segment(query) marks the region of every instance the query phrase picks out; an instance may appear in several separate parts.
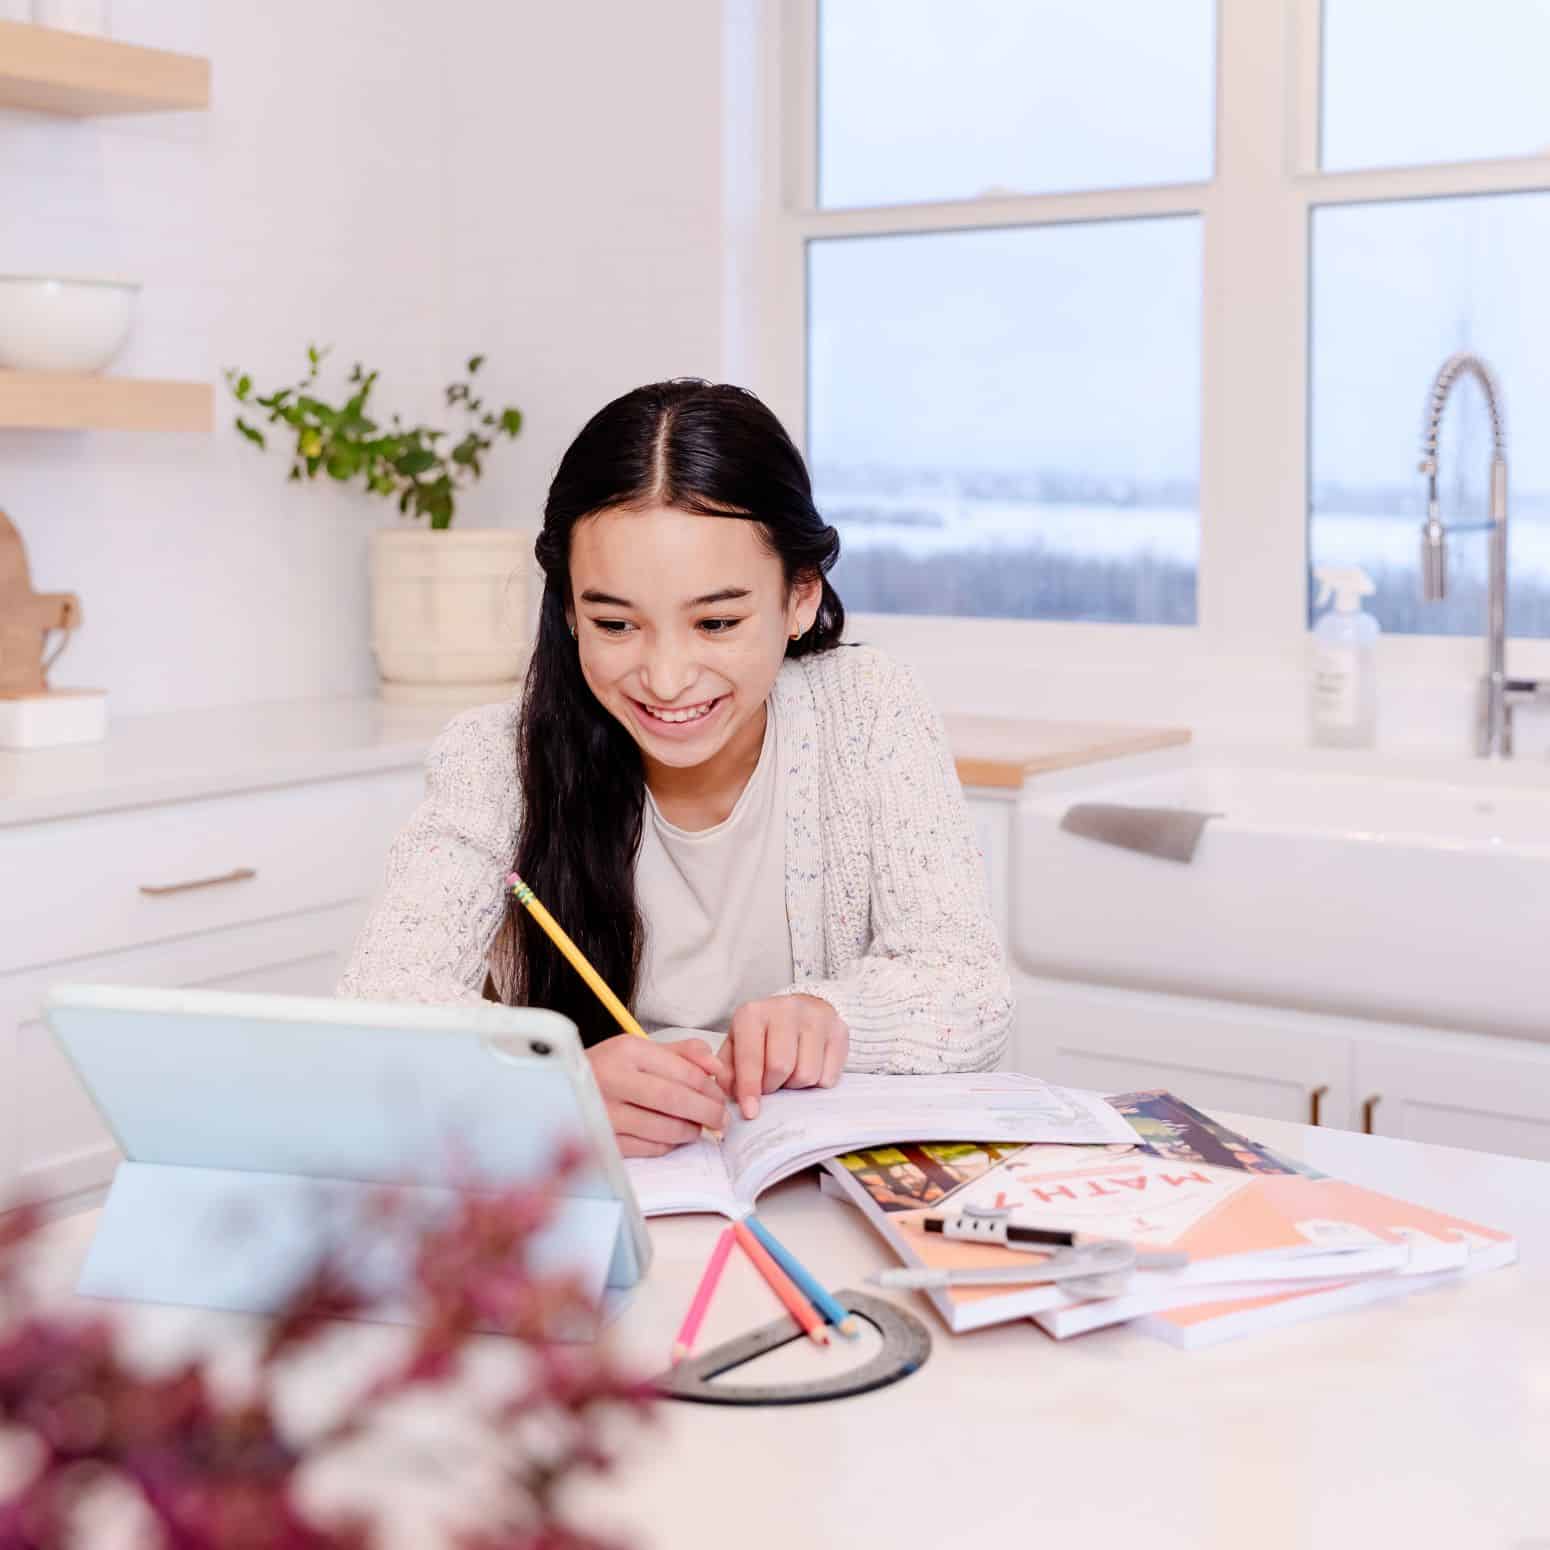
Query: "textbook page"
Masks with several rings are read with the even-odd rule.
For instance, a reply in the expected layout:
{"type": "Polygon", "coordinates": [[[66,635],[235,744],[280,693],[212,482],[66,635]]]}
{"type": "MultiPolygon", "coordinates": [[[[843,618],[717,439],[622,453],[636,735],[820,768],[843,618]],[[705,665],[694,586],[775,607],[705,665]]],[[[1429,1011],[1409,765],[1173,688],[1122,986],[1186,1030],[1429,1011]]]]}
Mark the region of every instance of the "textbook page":
{"type": "Polygon", "coordinates": [[[644,1216],[706,1211],[731,1216],[741,1215],[743,1209],[735,1197],[723,1155],[723,1145],[703,1136],[700,1140],[682,1145],[657,1158],[625,1158],[625,1169],[644,1216]]]}
{"type": "Polygon", "coordinates": [[[1059,1087],[1016,1073],[992,1072],[913,1076],[845,1074],[834,1088],[785,1089],[761,1097],[759,1117],[748,1122],[731,1109],[725,1138],[720,1144],[701,1139],[659,1158],[628,1160],[627,1170],[644,1214],[707,1209],[734,1215],[751,1208],[758,1194],[772,1183],[845,1150],[880,1142],[954,1140],[970,1135],[986,1140],[1080,1144],[1135,1143],[1134,1131],[1099,1094],[1059,1087]]]}

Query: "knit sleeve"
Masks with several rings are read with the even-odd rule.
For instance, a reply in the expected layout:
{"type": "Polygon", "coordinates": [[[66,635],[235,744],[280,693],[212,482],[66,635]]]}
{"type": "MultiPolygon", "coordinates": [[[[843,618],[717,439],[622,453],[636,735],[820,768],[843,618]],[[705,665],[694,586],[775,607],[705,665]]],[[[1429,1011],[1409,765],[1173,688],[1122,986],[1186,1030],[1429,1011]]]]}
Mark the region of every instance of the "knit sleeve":
{"type": "Polygon", "coordinates": [[[916,1073],[993,1069],[1006,1049],[1012,1014],[1011,983],[992,920],[986,879],[942,722],[905,666],[877,656],[876,719],[864,744],[864,784],[870,833],[870,943],[865,953],[828,979],[795,984],[788,991],[820,997],[834,1007],[850,1029],[849,1069],[871,1072],[916,1073]]]}
{"type": "Polygon", "coordinates": [[[426,795],[389,850],[384,883],[359,937],[337,992],[341,997],[423,1003],[478,1002],[481,998],[491,946],[507,909],[504,881],[512,866],[520,811],[512,706],[494,704],[459,714],[439,735],[428,753],[426,795]]]}

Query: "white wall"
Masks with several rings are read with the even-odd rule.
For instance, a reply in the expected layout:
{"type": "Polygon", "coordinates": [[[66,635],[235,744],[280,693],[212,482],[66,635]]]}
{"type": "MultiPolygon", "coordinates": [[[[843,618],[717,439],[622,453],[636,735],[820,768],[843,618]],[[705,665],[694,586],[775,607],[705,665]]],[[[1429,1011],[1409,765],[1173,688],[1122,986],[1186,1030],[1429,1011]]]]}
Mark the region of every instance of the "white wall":
{"type": "Polygon", "coordinates": [[[537,524],[551,475],[566,445],[585,420],[611,398],[642,383],[678,375],[718,376],[722,367],[721,0],[675,0],[669,5],[620,4],[617,0],[570,0],[563,6],[497,5],[465,0],[465,23],[447,57],[447,338],[452,352],[489,351],[491,382],[511,383],[527,421],[515,457],[502,457],[476,499],[480,522],[537,524]]]}
{"type": "MultiPolygon", "coordinates": [[[[718,373],[721,358],[720,3],[697,0],[650,8],[591,1],[558,7],[461,0],[435,8],[412,0],[267,0],[261,7],[182,0],[112,0],[116,37],[210,55],[215,75],[211,113],[78,121],[0,112],[0,249],[6,271],[121,275],[144,283],[136,334],[115,372],[214,380],[238,363],[268,385],[293,377],[309,339],[383,368],[383,405],[436,413],[440,389],[471,352],[486,351],[489,393],[524,409],[528,425],[518,442],[504,445],[459,519],[498,526],[534,522],[556,459],[583,419],[614,394],[656,376],[718,373]]],[[[286,485],[283,459],[248,448],[230,428],[232,405],[221,388],[214,436],[0,432],[0,504],[24,532],[38,589],[78,592],[86,621],[53,681],[107,687],[114,714],[370,692],[365,570],[366,534],[390,513],[357,493],[286,485]]]]}

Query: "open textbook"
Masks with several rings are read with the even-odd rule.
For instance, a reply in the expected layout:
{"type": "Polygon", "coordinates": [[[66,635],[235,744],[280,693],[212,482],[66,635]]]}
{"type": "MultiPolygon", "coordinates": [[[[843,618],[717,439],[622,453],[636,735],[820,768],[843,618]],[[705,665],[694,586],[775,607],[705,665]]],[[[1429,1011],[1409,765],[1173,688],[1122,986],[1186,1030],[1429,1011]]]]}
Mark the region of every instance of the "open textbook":
{"type": "Polygon", "coordinates": [[[658,1158],[627,1159],[626,1168],[644,1215],[706,1211],[736,1217],[748,1212],[762,1189],[842,1151],[900,1137],[929,1142],[971,1133],[994,1141],[1099,1144],[1134,1141],[1129,1125],[1099,1094],[1054,1086],[1034,1077],[1002,1072],[909,1076],[845,1074],[835,1087],[780,1091],[761,1097],[758,1117],[749,1121],[732,1111],[723,1140],[700,1139],[658,1158]]]}
{"type": "Polygon", "coordinates": [[[1035,1144],[1019,1148],[981,1142],[880,1147],[851,1153],[826,1163],[827,1183],[860,1207],[906,1265],[957,1270],[1026,1263],[1030,1256],[992,1244],[966,1242],[923,1231],[923,1218],[973,1204],[1011,1209],[1022,1221],[1188,1253],[1188,1266],[1137,1274],[1120,1296],[1084,1299],[1048,1282],[1006,1287],[947,1287],[926,1292],[949,1328],[959,1332],[1028,1315],[1057,1338],[1130,1319],[1157,1337],[1192,1346],[1411,1291],[1510,1262],[1516,1250],[1510,1236],[1324,1176],[1236,1133],[1165,1092],[1144,1092],[1108,1099],[1132,1126],[1130,1144],[1094,1150],[1035,1144]]]}

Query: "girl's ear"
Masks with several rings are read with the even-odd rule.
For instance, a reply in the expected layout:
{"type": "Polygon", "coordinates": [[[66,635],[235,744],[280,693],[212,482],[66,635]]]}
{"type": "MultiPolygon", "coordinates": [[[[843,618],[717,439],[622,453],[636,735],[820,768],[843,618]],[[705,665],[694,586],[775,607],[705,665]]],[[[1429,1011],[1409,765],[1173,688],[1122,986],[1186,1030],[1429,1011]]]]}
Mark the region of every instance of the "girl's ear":
{"type": "Polygon", "coordinates": [[[814,573],[792,586],[788,615],[790,626],[789,633],[805,634],[815,623],[822,596],[822,578],[818,573],[814,573]]]}

